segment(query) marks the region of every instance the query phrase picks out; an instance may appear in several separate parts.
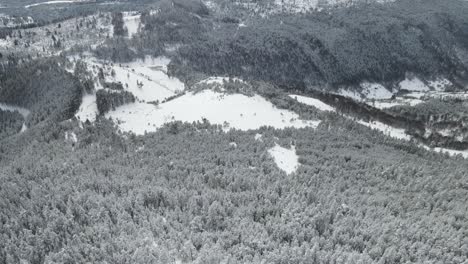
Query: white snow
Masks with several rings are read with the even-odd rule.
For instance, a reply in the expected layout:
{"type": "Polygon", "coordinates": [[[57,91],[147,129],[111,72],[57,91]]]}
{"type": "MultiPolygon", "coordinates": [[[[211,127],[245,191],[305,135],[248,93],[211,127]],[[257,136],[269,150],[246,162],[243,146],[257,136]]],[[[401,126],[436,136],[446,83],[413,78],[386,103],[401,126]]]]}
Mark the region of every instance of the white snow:
{"type": "Polygon", "coordinates": [[[437,152],[442,153],[446,153],[450,155],[450,156],[454,156],[461,155],[463,158],[468,159],[468,150],[462,151],[449,149],[437,147],[435,148],[431,148],[427,146],[423,145],[422,146],[422,147],[428,150],[437,152]]]}
{"type": "Polygon", "coordinates": [[[336,109],[333,107],[327,104],[326,104],[319,100],[314,98],[304,96],[296,95],[290,95],[288,96],[296,100],[301,103],[312,106],[322,111],[336,112],[336,109]]]}
{"type": "Polygon", "coordinates": [[[128,32],[128,37],[130,38],[137,33],[140,25],[141,19],[141,14],[140,14],[133,12],[124,12],[123,15],[123,19],[128,32]]]}
{"type": "Polygon", "coordinates": [[[395,138],[409,141],[410,139],[411,141],[411,136],[410,136],[406,134],[404,129],[395,128],[378,121],[374,121],[368,122],[361,120],[357,120],[358,123],[368,127],[382,132],[386,135],[395,138]]]}
{"type": "Polygon", "coordinates": [[[245,83],[244,81],[238,78],[221,77],[217,76],[215,77],[210,77],[199,82],[199,84],[219,84],[221,85],[225,83],[226,82],[238,82],[245,83]]]}
{"type": "Polygon", "coordinates": [[[441,92],[445,91],[448,88],[453,85],[452,82],[445,78],[437,78],[437,79],[430,81],[428,81],[428,86],[436,91],[441,92]]]}
{"type": "Polygon", "coordinates": [[[262,139],[263,135],[258,133],[254,136],[254,137],[256,141],[264,141],[262,139]]]}
{"type": "Polygon", "coordinates": [[[393,93],[388,90],[382,85],[377,83],[363,82],[362,84],[361,82],[362,94],[368,99],[378,99],[376,100],[383,99],[389,99],[393,97],[393,93]]]}
{"type": "Polygon", "coordinates": [[[82,99],[82,103],[78,111],[75,115],[80,121],[84,122],[87,120],[91,121],[89,122],[94,122],[98,114],[98,110],[96,100],[96,95],[94,94],[84,94],[83,98],[82,99]]]}
{"type": "Polygon", "coordinates": [[[268,152],[273,158],[278,167],[282,170],[287,174],[291,174],[295,172],[299,166],[299,158],[297,154],[296,153],[295,148],[293,145],[290,149],[284,148],[276,144],[273,148],[269,149],[268,152]]]}
{"type": "Polygon", "coordinates": [[[362,96],[357,91],[342,89],[340,89],[336,94],[349,98],[350,98],[357,101],[362,101],[362,96]]]}
{"type": "Polygon", "coordinates": [[[407,78],[401,82],[399,84],[400,89],[414,92],[426,92],[430,90],[429,87],[424,84],[419,78],[415,77],[411,78],[407,78]]]}
{"type": "Polygon", "coordinates": [[[198,93],[190,92],[177,98],[161,104],[157,106],[151,104],[139,103],[135,103],[122,106],[106,114],[106,118],[111,118],[116,121],[120,129],[125,132],[132,132],[139,135],[149,132],[155,131],[167,123],[179,120],[183,122],[196,122],[205,119],[214,124],[219,124],[223,126],[226,131],[232,128],[242,130],[257,129],[263,126],[270,126],[281,129],[288,127],[302,128],[307,127],[311,127],[315,128],[319,125],[320,121],[316,121],[300,120],[298,115],[294,112],[278,109],[272,104],[259,95],[249,97],[242,94],[226,94],[217,92],[210,90],[204,90],[198,93]]]}
{"type": "MultiPolygon", "coordinates": [[[[105,69],[106,74],[105,79],[109,82],[121,82],[125,90],[131,92],[136,98],[138,103],[162,101],[183,91],[185,88],[184,84],[176,78],[171,78],[166,74],[168,65],[170,61],[167,57],[147,57],[143,60],[139,60],[129,63],[123,64],[107,65],[100,61],[90,58],[83,59],[88,65],[88,70],[97,76],[97,68],[105,69]],[[110,75],[113,69],[115,76],[110,75]],[[137,82],[142,85],[137,85],[137,82]]],[[[85,94],[82,99],[82,103],[76,115],[77,118],[83,122],[87,120],[94,123],[98,111],[95,94],[85,94]]],[[[145,103],[144,108],[150,107],[154,108],[154,105],[147,105],[145,103]]],[[[96,85],[97,90],[102,89],[101,85],[96,85]]]]}
{"type": "Polygon", "coordinates": [[[306,12],[317,7],[319,0],[275,0],[275,4],[279,7],[283,9],[288,12],[295,13],[301,13],[306,12]]]}
{"type": "Polygon", "coordinates": [[[86,2],[91,0],[55,0],[53,1],[49,1],[43,2],[27,5],[24,7],[27,8],[34,7],[42,5],[58,4],[73,3],[86,2]]]}
{"type": "Polygon", "coordinates": [[[26,118],[30,113],[30,111],[28,109],[16,106],[10,105],[11,104],[0,103],[0,109],[6,111],[14,112],[15,111],[19,112],[23,117],[24,118],[26,118]]]}
{"type": "Polygon", "coordinates": [[[65,132],[65,139],[68,140],[72,141],[73,143],[77,143],[78,141],[77,135],[73,132],[65,132]]]}
{"type": "Polygon", "coordinates": [[[122,64],[122,66],[114,65],[115,77],[109,76],[105,79],[108,81],[117,82],[121,82],[126,90],[132,93],[135,97],[144,102],[161,101],[178,93],[184,90],[185,88],[184,84],[178,79],[169,77],[167,74],[167,66],[170,61],[170,59],[163,57],[154,58],[148,57],[146,59],[126,64],[122,64]],[[137,82],[142,84],[139,87],[137,82]]]}

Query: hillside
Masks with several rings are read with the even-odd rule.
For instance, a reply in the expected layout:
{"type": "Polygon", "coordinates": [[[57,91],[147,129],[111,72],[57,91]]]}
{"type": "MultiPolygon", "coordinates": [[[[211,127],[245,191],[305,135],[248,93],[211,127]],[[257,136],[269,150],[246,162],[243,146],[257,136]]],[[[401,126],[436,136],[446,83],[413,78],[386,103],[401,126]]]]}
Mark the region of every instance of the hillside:
{"type": "Polygon", "coordinates": [[[201,263],[377,263],[381,264],[434,263],[464,263],[468,261],[468,70],[468,2],[432,0],[358,1],[326,0],[309,1],[293,0],[208,0],[72,0],[68,1],[4,0],[0,6],[0,263],[201,263]]]}

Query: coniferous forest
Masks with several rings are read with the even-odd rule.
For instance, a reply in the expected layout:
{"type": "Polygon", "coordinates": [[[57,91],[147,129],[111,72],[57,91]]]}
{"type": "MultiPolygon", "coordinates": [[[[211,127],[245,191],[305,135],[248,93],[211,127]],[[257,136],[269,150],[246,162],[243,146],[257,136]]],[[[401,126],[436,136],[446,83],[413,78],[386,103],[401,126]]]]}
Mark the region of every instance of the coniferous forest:
{"type": "Polygon", "coordinates": [[[298,263],[357,264],[468,263],[468,1],[456,0],[335,1],[213,0],[115,0],[77,1],[5,0],[0,3],[0,264],[105,263],[298,263]]]}

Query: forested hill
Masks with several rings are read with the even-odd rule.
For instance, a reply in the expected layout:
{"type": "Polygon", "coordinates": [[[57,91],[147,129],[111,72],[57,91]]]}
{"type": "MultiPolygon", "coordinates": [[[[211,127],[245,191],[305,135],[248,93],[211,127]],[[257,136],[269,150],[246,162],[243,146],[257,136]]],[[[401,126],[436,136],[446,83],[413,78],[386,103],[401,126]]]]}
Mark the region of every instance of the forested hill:
{"type": "MultiPolygon", "coordinates": [[[[363,81],[382,82],[394,82],[404,79],[407,72],[412,72],[423,77],[442,75],[466,83],[468,62],[466,56],[468,45],[468,1],[440,1],[436,0],[418,1],[402,0],[394,3],[358,5],[350,8],[339,8],[303,15],[293,15],[281,14],[259,19],[254,18],[246,20],[245,26],[239,27],[235,16],[223,18],[213,29],[207,29],[203,37],[195,38],[195,43],[182,47],[179,51],[180,61],[199,71],[211,74],[227,74],[253,79],[260,79],[284,85],[293,85],[304,84],[308,86],[341,85],[358,84],[363,81]]],[[[145,35],[155,30],[147,24],[145,35]]]]}
{"type": "Polygon", "coordinates": [[[8,67],[4,71],[0,73],[0,94],[1,102],[23,107],[27,109],[31,112],[27,121],[28,125],[34,125],[40,122],[50,119],[57,121],[62,121],[72,117],[81,103],[82,93],[84,88],[77,78],[65,71],[62,59],[58,58],[56,59],[38,59],[27,63],[12,65],[8,67]]]}
{"type": "Polygon", "coordinates": [[[226,134],[205,126],[179,125],[177,130],[169,126],[148,136],[125,139],[115,133],[111,125],[100,123],[76,131],[80,143],[74,144],[63,137],[64,131],[70,131],[71,123],[58,127],[44,128],[43,136],[26,146],[7,164],[1,163],[0,177],[3,183],[0,189],[2,229],[0,244],[0,260],[4,263],[16,263],[21,259],[36,263],[84,263],[89,262],[136,263],[218,263],[227,260],[231,263],[260,263],[263,259],[270,263],[350,263],[463,263],[468,256],[464,245],[468,211],[466,180],[467,162],[440,156],[385,137],[348,121],[339,120],[316,129],[290,129],[283,131],[268,129],[250,132],[232,131],[226,134]],[[301,166],[297,173],[288,176],[278,169],[266,153],[276,139],[285,147],[294,139],[301,166]],[[262,133],[263,141],[255,140],[255,133],[262,133]],[[234,141],[238,147],[229,146],[234,141]]]}
{"type": "Polygon", "coordinates": [[[418,0],[375,1],[319,0],[82,0],[78,1],[0,0],[0,139],[0,264],[71,264],[80,263],[153,264],[265,264],[371,264],[468,263],[468,1],[418,0]]]}

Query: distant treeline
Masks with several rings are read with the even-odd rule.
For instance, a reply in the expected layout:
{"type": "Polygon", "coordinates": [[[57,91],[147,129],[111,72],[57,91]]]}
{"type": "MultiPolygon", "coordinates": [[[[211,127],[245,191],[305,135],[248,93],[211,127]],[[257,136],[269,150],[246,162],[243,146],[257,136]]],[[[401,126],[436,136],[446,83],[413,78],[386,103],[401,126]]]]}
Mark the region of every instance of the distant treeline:
{"type": "MultiPolygon", "coordinates": [[[[357,5],[350,8],[339,8],[303,15],[272,15],[267,18],[252,18],[245,28],[237,24],[220,22],[208,30],[187,36],[192,41],[179,49],[178,58],[174,63],[180,68],[187,68],[212,75],[231,75],[245,78],[269,81],[277,84],[294,86],[299,85],[313,86],[351,84],[357,84],[363,80],[383,82],[403,79],[406,72],[412,72],[418,75],[427,76],[443,74],[455,78],[466,80],[468,62],[461,59],[467,54],[468,40],[468,2],[456,1],[444,2],[435,0],[423,1],[402,0],[394,3],[357,5]]],[[[179,19],[176,24],[167,22],[163,27],[167,30],[175,26],[181,33],[183,28],[188,29],[194,27],[194,23],[179,19]]],[[[156,17],[146,20],[145,33],[151,33],[153,28],[161,27],[160,23],[154,22],[154,27],[150,21],[158,21],[156,17]]],[[[167,36],[178,36],[172,33],[167,36]]]]}

